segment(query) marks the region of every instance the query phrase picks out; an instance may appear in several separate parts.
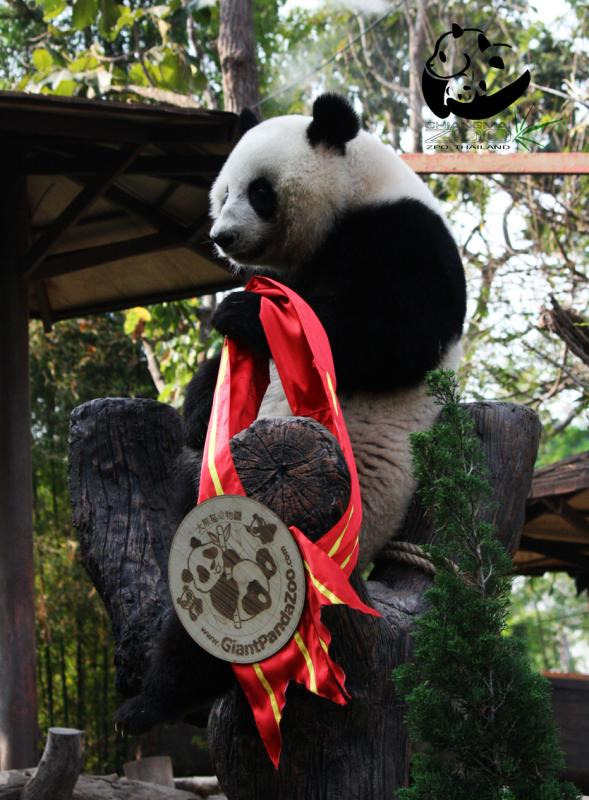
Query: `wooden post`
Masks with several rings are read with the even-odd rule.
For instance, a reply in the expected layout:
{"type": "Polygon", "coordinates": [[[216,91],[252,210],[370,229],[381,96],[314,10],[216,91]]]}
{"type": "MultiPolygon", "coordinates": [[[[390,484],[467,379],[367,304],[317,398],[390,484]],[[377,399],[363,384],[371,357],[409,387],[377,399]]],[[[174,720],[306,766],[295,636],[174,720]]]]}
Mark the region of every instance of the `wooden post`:
{"type": "Polygon", "coordinates": [[[131,780],[140,781],[157,785],[174,788],[175,785],[173,775],[172,759],[168,756],[151,756],[124,763],[124,771],[125,777],[131,780]]]}
{"type": "Polygon", "coordinates": [[[27,287],[20,273],[20,259],[26,244],[28,216],[25,177],[19,174],[13,158],[12,163],[6,162],[3,169],[3,189],[0,201],[0,770],[34,766],[38,760],[37,743],[34,597],[33,568],[30,405],[28,377],[28,314],[27,287]]]}
{"type": "Polygon", "coordinates": [[[24,788],[21,800],[71,800],[74,788],[82,768],[84,753],[84,735],[82,731],[68,728],[53,727],[49,729],[44,752],[40,762],[33,776],[24,788]]]}

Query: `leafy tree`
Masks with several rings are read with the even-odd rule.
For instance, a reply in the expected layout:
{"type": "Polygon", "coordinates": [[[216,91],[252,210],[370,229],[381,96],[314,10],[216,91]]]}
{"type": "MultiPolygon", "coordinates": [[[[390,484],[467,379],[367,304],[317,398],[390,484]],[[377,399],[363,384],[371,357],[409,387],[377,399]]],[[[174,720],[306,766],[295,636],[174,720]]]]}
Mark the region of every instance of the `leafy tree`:
{"type": "Polygon", "coordinates": [[[148,308],[136,307],[125,312],[124,332],[141,343],[147,360],[147,364],[160,401],[179,406],[183,398],[183,389],[193,376],[202,360],[211,356],[220,349],[221,337],[210,327],[210,319],[214,304],[206,305],[199,298],[158,304],[148,308]]]}
{"type": "Polygon", "coordinates": [[[543,576],[533,577],[518,576],[513,582],[512,603],[508,623],[511,632],[522,639],[534,667],[539,671],[574,672],[588,673],[589,669],[589,660],[587,656],[586,643],[589,637],[588,601],[586,593],[577,594],[574,579],[564,574],[548,574],[543,576]]]}
{"type": "Polygon", "coordinates": [[[432,588],[428,591],[429,609],[416,624],[414,660],[395,671],[399,690],[408,703],[408,723],[412,737],[420,746],[412,761],[412,786],[399,792],[403,800],[473,800],[574,800],[580,796],[575,787],[556,778],[562,763],[545,680],[531,669],[520,640],[503,635],[509,602],[510,559],[487,522],[481,521],[481,512],[489,501],[490,487],[485,475],[482,451],[471,417],[460,406],[455,378],[450,371],[436,371],[428,376],[429,391],[443,407],[443,415],[428,432],[412,434],[412,453],[422,498],[434,521],[436,538],[430,552],[437,571],[432,588]]]}
{"type": "Polygon", "coordinates": [[[139,346],[123,333],[121,313],[60,322],[47,335],[39,322],[31,322],[31,368],[36,604],[38,652],[39,725],[43,731],[50,725],[68,725],[85,729],[87,744],[86,768],[98,772],[111,771],[120,767],[122,759],[121,744],[115,737],[111,718],[118,703],[114,689],[113,648],[107,615],[79,560],[77,536],[72,526],[67,477],[67,448],[69,415],[74,406],[98,396],[117,395],[154,396],[154,390],[139,346]]]}

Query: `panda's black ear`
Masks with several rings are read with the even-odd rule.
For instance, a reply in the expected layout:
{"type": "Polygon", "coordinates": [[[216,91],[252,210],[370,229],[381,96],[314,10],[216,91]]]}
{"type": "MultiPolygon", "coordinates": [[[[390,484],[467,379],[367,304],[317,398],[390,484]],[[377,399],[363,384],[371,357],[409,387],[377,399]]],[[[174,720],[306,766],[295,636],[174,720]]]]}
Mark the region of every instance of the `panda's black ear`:
{"type": "Polygon", "coordinates": [[[345,143],[355,138],[360,129],[360,119],[348,101],[342,95],[327,93],[318,97],[313,104],[313,118],[307,129],[307,136],[312,147],[320,143],[336,149],[345,154],[345,143]]]}
{"type": "Polygon", "coordinates": [[[257,125],[260,121],[256,113],[247,107],[240,112],[238,120],[238,133],[239,137],[243,136],[246,132],[257,125]]]}

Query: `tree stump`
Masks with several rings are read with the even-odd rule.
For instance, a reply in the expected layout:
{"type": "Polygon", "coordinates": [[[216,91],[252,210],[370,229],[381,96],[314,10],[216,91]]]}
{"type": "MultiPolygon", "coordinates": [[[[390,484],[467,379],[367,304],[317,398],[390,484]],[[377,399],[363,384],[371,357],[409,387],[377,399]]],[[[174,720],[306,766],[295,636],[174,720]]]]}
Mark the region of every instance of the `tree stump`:
{"type": "MultiPolygon", "coordinates": [[[[352,699],[342,708],[291,684],[282,721],[283,749],[279,770],[274,770],[264,750],[249,707],[238,684],[215,703],[209,722],[210,747],[221,785],[230,800],[338,800],[351,797],[360,800],[394,797],[396,789],[408,783],[409,751],[403,705],[395,693],[391,672],[411,656],[411,628],[425,607],[423,595],[432,579],[412,566],[379,562],[367,583],[355,572],[350,579],[363,600],[382,612],[379,619],[340,607],[326,607],[322,612],[333,637],[330,653],[345,670],[352,699]]],[[[174,458],[180,451],[179,420],[172,410],[150,401],[101,400],[77,408],[72,419],[71,489],[76,523],[80,531],[83,558],[96,585],[106,601],[117,640],[118,685],[134,694],[144,661],[169,601],[165,584],[165,555],[177,521],[168,504],[172,497],[174,458]],[[121,564],[121,554],[130,551],[130,558],[121,564]]],[[[266,504],[288,524],[295,524],[316,539],[340,517],[349,496],[349,478],[341,452],[333,437],[314,421],[297,418],[261,419],[233,439],[231,445],[236,467],[248,494],[266,504]]],[[[509,404],[482,403],[469,406],[484,446],[497,505],[489,512],[500,538],[511,551],[517,547],[539,436],[540,425],[534,412],[509,404]]],[[[431,529],[418,501],[414,500],[399,538],[421,544],[431,540],[431,529]]]]}
{"type": "Polygon", "coordinates": [[[33,776],[26,785],[22,794],[22,800],[71,800],[74,788],[82,768],[84,753],[84,736],[82,730],[54,727],[49,730],[43,755],[33,776]]]}
{"type": "Polygon", "coordinates": [[[124,768],[125,777],[131,780],[136,780],[162,786],[173,787],[175,786],[173,774],[173,769],[172,762],[169,756],[151,756],[153,757],[141,758],[125,763],[124,768]]]}

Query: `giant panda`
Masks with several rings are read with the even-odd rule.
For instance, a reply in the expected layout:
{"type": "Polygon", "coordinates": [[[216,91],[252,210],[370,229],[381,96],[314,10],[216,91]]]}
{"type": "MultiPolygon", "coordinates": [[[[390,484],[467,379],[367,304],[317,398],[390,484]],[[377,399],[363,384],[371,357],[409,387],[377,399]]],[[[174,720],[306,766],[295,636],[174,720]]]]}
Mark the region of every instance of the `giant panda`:
{"type": "MultiPolygon", "coordinates": [[[[401,524],[414,489],[408,433],[428,427],[437,413],[434,401],[425,395],[424,376],[435,367],[455,368],[458,362],[465,309],[465,278],[459,253],[437,201],[422,180],[388,147],[360,128],[357,114],[344,98],[326,93],[314,102],[312,118],[296,115],[277,117],[255,125],[239,141],[218,175],[211,192],[212,238],[220,255],[228,258],[236,273],[245,279],[263,272],[292,287],[311,305],[325,328],[332,347],[340,399],[356,459],[362,492],[364,520],[360,548],[360,567],[366,566],[401,524]]],[[[267,355],[268,350],[258,318],[260,298],[252,293],[239,292],[229,295],[220,305],[212,322],[219,331],[267,355]]],[[[187,444],[193,447],[203,442],[210,408],[210,388],[218,363],[213,361],[189,386],[185,407],[187,444]]],[[[276,378],[261,409],[265,417],[289,412],[276,378]]]]}
{"type": "MultiPolygon", "coordinates": [[[[326,329],[333,352],[339,397],[356,459],[364,509],[359,564],[365,567],[400,526],[416,486],[411,470],[408,433],[430,427],[439,410],[425,391],[424,377],[430,369],[457,367],[465,308],[465,279],[459,252],[436,199],[416,174],[388,147],[360,128],[359,118],[348,102],[338,95],[324,94],[314,102],[312,117],[290,114],[249,126],[229,156],[211,189],[212,241],[244,283],[253,274],[267,274],[295,289],[311,306],[326,329]]],[[[204,683],[198,674],[207,671],[206,684],[211,696],[229,685],[231,669],[196,646],[172,613],[147,673],[142,694],[123,705],[116,718],[121,728],[137,733],[153,724],[183,715],[195,701],[190,686],[204,683]]],[[[185,512],[195,505],[198,475],[191,471],[192,457],[204,444],[219,361],[218,357],[202,364],[187,390],[184,413],[187,454],[184,460],[185,512]]],[[[238,290],[222,300],[212,320],[217,331],[268,357],[268,346],[259,319],[260,296],[238,290]]],[[[275,373],[259,414],[265,416],[290,413],[275,373]]]]}

